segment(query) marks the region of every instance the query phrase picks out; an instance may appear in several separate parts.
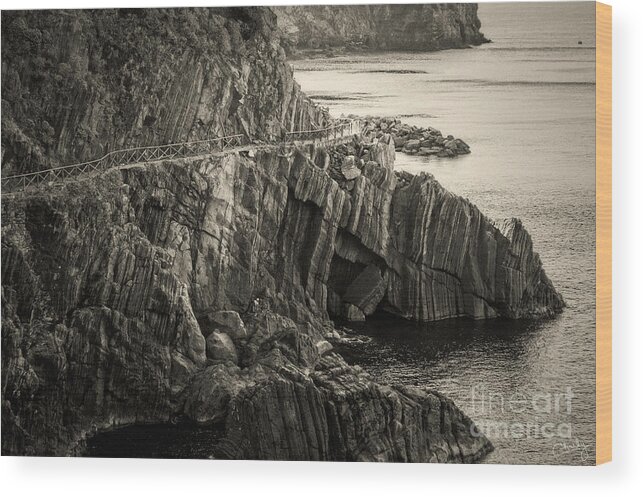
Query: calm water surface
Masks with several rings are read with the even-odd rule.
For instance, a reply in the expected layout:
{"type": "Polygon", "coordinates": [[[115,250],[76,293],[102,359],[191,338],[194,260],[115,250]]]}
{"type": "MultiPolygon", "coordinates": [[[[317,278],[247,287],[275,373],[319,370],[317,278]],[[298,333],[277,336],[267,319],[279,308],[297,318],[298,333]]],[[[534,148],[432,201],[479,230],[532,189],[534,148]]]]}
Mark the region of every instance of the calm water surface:
{"type": "Polygon", "coordinates": [[[383,381],[429,386],[447,394],[486,430],[497,449],[486,462],[520,463],[587,464],[594,460],[595,245],[594,102],[594,5],[587,3],[535,4],[480,4],[482,31],[495,42],[474,49],[424,53],[388,53],[295,61],[296,77],[303,89],[336,114],[399,116],[411,124],[434,127],[467,141],[473,154],[455,159],[415,157],[397,153],[396,167],[414,172],[429,171],[447,188],[471,200],[490,218],[520,217],[530,232],[547,272],[569,306],[557,319],[538,322],[475,322],[458,320],[422,326],[391,320],[373,320],[358,331],[372,340],[342,349],[342,353],[383,381]]]}

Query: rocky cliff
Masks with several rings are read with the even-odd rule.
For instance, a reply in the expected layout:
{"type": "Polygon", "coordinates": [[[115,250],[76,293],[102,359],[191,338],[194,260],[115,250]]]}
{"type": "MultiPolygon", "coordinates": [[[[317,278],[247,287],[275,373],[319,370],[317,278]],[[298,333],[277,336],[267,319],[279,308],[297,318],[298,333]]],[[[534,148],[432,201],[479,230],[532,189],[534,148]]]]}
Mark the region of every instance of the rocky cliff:
{"type": "MultiPolygon", "coordinates": [[[[360,208],[351,195],[303,153],[285,154],[273,149],[252,158],[237,154],[126,167],[22,196],[2,197],[2,288],[3,454],[64,454],[81,451],[84,437],[98,430],[139,422],[161,422],[179,418],[222,425],[225,435],[213,456],[254,458],[423,461],[473,461],[491,449],[486,439],[471,435],[471,422],[450,402],[434,392],[380,386],[333,354],[326,338],[333,326],[327,319],[328,280],[340,242],[351,250],[348,231],[339,243],[340,229],[350,229],[371,247],[371,258],[386,250],[382,236],[387,231],[386,199],[381,207],[377,184],[395,177],[390,170],[376,164],[355,190],[366,196],[360,208]],[[367,217],[373,220],[372,232],[367,230],[367,217]]],[[[325,149],[310,150],[319,163],[325,149]]]]}
{"type": "Polygon", "coordinates": [[[224,424],[225,438],[216,452],[219,457],[469,461],[478,458],[491,448],[485,438],[470,436],[470,421],[450,403],[435,393],[380,386],[330,352],[331,316],[360,320],[378,308],[423,321],[448,317],[539,316],[559,311],[562,301],[545,275],[528,235],[515,220],[496,228],[471,204],[445,191],[431,176],[397,176],[388,162],[393,140],[384,136],[376,142],[332,149],[311,146],[304,150],[265,150],[252,157],[237,153],[127,167],[27,194],[2,197],[2,279],[3,453],[70,453],[93,431],[136,422],[156,422],[184,416],[196,422],[224,424]]]}
{"type": "MultiPolygon", "coordinates": [[[[329,173],[344,194],[345,213],[338,220],[332,257],[327,270],[319,271],[317,281],[325,282],[327,308],[331,315],[359,321],[380,308],[409,319],[429,321],[458,317],[480,318],[499,317],[513,318],[551,316],[563,308],[564,302],[546,275],[538,254],[534,252],[531,238],[518,219],[509,219],[496,223],[489,220],[470,202],[447,191],[429,174],[393,173],[395,143],[393,135],[380,132],[368,144],[358,143],[334,151],[329,173]],[[355,164],[356,173],[345,166],[355,164]]],[[[365,131],[372,137],[372,132],[368,126],[365,131]]]]}
{"type": "Polygon", "coordinates": [[[218,9],[138,9],[67,11],[2,11],[2,174],[22,173],[97,158],[109,151],[122,148],[180,142],[239,133],[261,139],[279,136],[283,130],[308,129],[325,121],[326,114],[302,94],[287,63],[276,29],[275,15],[265,8],[222,8],[218,9]]]}
{"type": "MultiPolygon", "coordinates": [[[[543,316],[559,311],[564,303],[547,278],[528,234],[517,221],[492,224],[473,205],[445,191],[429,174],[415,177],[394,173],[395,138],[380,128],[374,136],[340,147],[312,146],[284,149],[278,147],[130,166],[2,198],[2,454],[79,454],[91,433],[129,424],[186,420],[220,426],[223,436],[211,454],[218,457],[412,461],[476,461],[492,448],[486,438],[472,435],[472,422],[449,401],[433,391],[380,385],[332,352],[333,318],[362,319],[379,309],[413,319],[543,316]]],[[[32,170],[54,163],[92,157],[106,149],[238,132],[267,139],[287,128],[307,129],[328,118],[300,93],[278,44],[274,15],[264,9],[3,13],[3,171],[32,170]]]]}
{"type": "Polygon", "coordinates": [[[284,36],[284,46],[290,51],[336,47],[354,49],[421,51],[466,47],[472,45],[478,45],[487,41],[480,31],[481,24],[477,16],[477,4],[464,4],[358,5],[283,6],[271,8],[277,14],[278,24],[284,36]]]}

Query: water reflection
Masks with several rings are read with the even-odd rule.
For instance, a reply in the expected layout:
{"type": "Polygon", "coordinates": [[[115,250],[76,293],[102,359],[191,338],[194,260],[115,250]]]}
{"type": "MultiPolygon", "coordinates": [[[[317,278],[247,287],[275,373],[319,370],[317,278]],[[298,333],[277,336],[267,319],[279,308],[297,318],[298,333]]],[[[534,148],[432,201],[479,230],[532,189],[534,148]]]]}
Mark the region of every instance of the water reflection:
{"type": "Polygon", "coordinates": [[[379,382],[420,386],[441,391],[453,399],[483,430],[496,446],[496,451],[487,458],[486,462],[521,463],[525,464],[542,463],[589,464],[593,453],[591,426],[583,422],[591,410],[584,399],[590,394],[577,378],[586,369],[583,362],[569,362],[570,355],[563,356],[552,338],[564,316],[536,321],[499,319],[483,321],[460,319],[421,324],[410,322],[383,313],[373,316],[364,324],[343,324],[349,340],[335,348],[350,363],[360,365],[379,382]],[[572,453],[556,454],[556,447],[570,447],[574,441],[583,446],[572,453]],[[561,370],[562,360],[567,360],[567,366],[561,370]]]}

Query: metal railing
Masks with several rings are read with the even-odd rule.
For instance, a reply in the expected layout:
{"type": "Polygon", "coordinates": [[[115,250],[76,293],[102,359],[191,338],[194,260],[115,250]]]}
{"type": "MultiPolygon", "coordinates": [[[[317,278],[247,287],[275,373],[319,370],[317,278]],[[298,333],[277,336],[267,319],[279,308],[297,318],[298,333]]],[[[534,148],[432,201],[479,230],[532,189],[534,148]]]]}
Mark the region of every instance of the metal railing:
{"type": "MultiPolygon", "coordinates": [[[[251,143],[244,134],[227,136],[198,141],[186,142],[155,146],[131,148],[113,151],[96,160],[34,172],[10,176],[1,178],[1,188],[3,193],[7,193],[26,189],[30,187],[44,183],[55,183],[71,177],[93,172],[101,172],[116,167],[139,163],[178,158],[183,158],[220,152],[226,149],[247,145],[251,143]]],[[[291,144],[300,141],[314,141],[318,140],[335,141],[360,133],[360,123],[356,120],[344,120],[325,128],[310,130],[288,132],[285,137],[286,143],[291,144]]]]}
{"type": "Polygon", "coordinates": [[[2,193],[28,188],[33,185],[44,183],[56,182],[81,174],[107,170],[111,168],[143,162],[187,157],[212,153],[221,151],[227,148],[241,146],[247,143],[245,135],[234,135],[204,140],[170,144],[165,145],[131,148],[113,151],[96,160],[29,173],[1,178],[2,193]]]}
{"type": "Polygon", "coordinates": [[[294,131],[286,133],[285,142],[290,143],[297,141],[335,141],[350,137],[361,132],[361,128],[360,121],[355,119],[344,119],[328,127],[310,130],[294,131]]]}

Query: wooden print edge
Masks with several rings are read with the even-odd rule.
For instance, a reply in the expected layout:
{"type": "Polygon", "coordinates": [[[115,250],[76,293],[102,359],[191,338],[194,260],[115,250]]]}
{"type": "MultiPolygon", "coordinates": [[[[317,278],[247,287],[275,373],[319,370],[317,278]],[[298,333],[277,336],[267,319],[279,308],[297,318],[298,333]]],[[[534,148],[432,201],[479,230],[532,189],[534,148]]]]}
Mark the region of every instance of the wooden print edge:
{"type": "Polygon", "coordinates": [[[596,464],[601,464],[612,460],[612,335],[612,207],[611,197],[612,185],[612,37],[612,6],[596,2],[596,190],[596,426],[596,464]]]}

